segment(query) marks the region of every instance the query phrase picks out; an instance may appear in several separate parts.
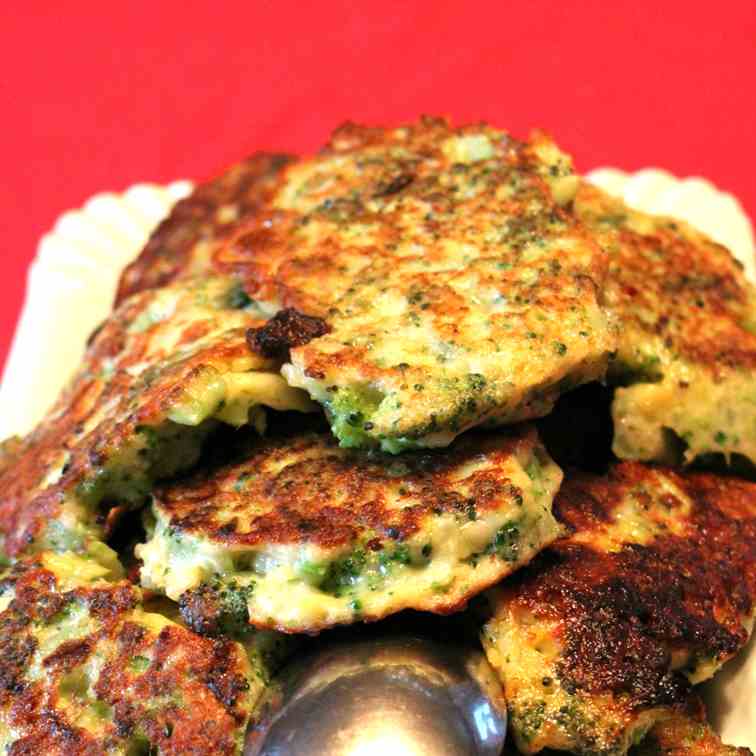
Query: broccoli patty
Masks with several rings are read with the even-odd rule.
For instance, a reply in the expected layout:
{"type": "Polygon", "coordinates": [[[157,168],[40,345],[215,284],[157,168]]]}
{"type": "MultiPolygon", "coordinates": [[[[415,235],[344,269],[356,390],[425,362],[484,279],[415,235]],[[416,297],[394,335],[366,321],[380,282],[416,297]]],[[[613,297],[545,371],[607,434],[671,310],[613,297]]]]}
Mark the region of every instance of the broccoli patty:
{"type": "Polygon", "coordinates": [[[162,287],[178,278],[209,273],[212,254],[234,227],[254,212],[263,202],[273,187],[281,170],[292,158],[285,155],[258,153],[234,165],[218,177],[198,185],[190,195],[177,203],[169,215],[152,234],[138,257],[122,273],[116,298],[116,306],[135,293],[148,289],[162,287]]]}
{"type": "Polygon", "coordinates": [[[247,292],[264,311],[291,310],[326,321],[325,332],[306,342],[293,342],[283,373],[291,385],[304,388],[326,408],[334,432],[345,447],[376,447],[394,453],[410,448],[448,445],[455,436],[473,426],[511,423],[547,414],[558,396],[578,384],[603,377],[616,336],[600,302],[606,255],[588,231],[561,206],[570,200],[578,183],[568,158],[543,134],[524,143],[483,124],[454,129],[442,120],[427,119],[398,128],[341,127],[319,156],[288,165],[271,197],[213,256],[217,269],[242,277],[247,292]]]}
{"type": "Polygon", "coordinates": [[[282,438],[259,439],[242,461],[156,492],[153,508],[154,524],[148,543],[137,547],[143,585],[180,602],[185,620],[200,632],[221,632],[250,623],[289,632],[315,632],[333,625],[380,618],[406,608],[446,613],[462,608],[468,599],[525,563],[562,532],[551,514],[551,502],[563,476],[541,445],[533,429],[520,429],[509,434],[467,433],[448,449],[409,452],[401,456],[341,449],[330,434],[297,434],[282,438]]]}
{"type": "Polygon", "coordinates": [[[494,614],[481,635],[490,662],[500,672],[510,711],[510,724],[520,750],[531,754],[550,747],[582,754],[624,754],[633,743],[637,743],[653,725],[685,701],[692,685],[705,680],[746,644],[753,626],[756,595],[756,484],[732,478],[679,472],[627,462],[614,466],[607,476],[578,475],[566,478],[554,505],[555,515],[571,532],[490,594],[494,614]]]}
{"type": "Polygon", "coordinates": [[[110,507],[142,504],[154,481],[191,467],[198,459],[203,440],[217,423],[264,425],[263,405],[279,409],[309,410],[313,406],[304,392],[289,388],[278,372],[279,362],[261,357],[250,350],[246,340],[247,330],[264,322],[234,280],[220,277],[185,280],[164,288],[145,291],[125,301],[93,338],[77,375],[39,426],[26,439],[5,442],[0,461],[0,545],[11,558],[30,550],[85,551],[106,532],[110,507]]]}
{"type": "Polygon", "coordinates": [[[271,633],[250,639],[246,647],[234,640],[204,638],[161,615],[143,610],[140,590],[92,560],[69,553],[57,554],[48,552],[18,562],[0,578],[0,740],[2,753],[71,756],[98,754],[240,754],[249,720],[269,678],[267,649],[271,643],[271,633]]]}
{"type": "Polygon", "coordinates": [[[631,209],[588,184],[582,184],[574,202],[574,214],[594,231],[609,255],[609,273],[605,285],[606,303],[620,324],[617,356],[610,370],[611,382],[618,385],[612,409],[614,424],[614,451],[620,458],[675,462],[678,443],[683,443],[686,462],[706,454],[740,455],[756,463],[756,290],[746,279],[740,263],[723,247],[679,220],[648,215],[631,209]]]}

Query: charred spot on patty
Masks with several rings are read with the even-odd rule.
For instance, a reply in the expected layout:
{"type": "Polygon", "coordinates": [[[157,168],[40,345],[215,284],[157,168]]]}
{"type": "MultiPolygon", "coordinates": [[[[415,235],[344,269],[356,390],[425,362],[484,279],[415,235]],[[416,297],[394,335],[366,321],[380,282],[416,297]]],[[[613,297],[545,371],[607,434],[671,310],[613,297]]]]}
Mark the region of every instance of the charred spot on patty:
{"type": "Polygon", "coordinates": [[[304,314],[293,308],[286,308],[275,314],[263,327],[247,330],[247,341],[251,350],[266,357],[287,359],[291,348],[304,345],[315,339],[328,333],[330,329],[327,323],[321,318],[304,314]]]}

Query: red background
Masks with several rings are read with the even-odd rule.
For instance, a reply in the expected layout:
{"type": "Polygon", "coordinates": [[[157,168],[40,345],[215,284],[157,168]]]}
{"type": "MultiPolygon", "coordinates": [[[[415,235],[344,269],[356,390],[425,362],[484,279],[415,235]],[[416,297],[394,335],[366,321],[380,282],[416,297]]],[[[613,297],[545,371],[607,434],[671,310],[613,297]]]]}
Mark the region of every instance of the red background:
{"type": "Polygon", "coordinates": [[[58,214],[101,190],[120,190],[136,182],[207,176],[256,148],[314,151],[340,121],[394,122],[424,113],[446,114],[458,121],[486,119],[519,135],[538,125],[553,132],[583,170],[608,164],[632,170],[655,164],[680,175],[702,174],[738,196],[752,216],[756,216],[755,150],[756,120],[756,2],[640,2],[524,0],[517,2],[253,2],[130,1],[123,3],[92,1],[6,3],[0,26],[1,147],[0,364],[4,359],[23,295],[26,270],[40,235],[52,225],[58,214]]]}

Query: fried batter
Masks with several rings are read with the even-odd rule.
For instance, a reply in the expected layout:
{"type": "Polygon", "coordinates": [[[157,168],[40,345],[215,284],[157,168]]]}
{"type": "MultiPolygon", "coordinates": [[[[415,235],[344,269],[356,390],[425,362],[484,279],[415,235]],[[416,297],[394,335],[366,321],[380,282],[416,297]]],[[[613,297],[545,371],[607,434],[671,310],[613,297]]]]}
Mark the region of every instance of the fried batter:
{"type": "Polygon", "coordinates": [[[453,129],[443,120],[425,119],[414,125],[391,129],[343,126],[319,156],[289,165],[268,202],[213,257],[219,270],[241,276],[248,294],[268,313],[287,307],[326,320],[329,332],[293,349],[283,373],[291,385],[302,387],[325,406],[335,433],[344,446],[376,446],[393,453],[409,448],[447,445],[459,433],[479,424],[501,424],[546,415],[562,391],[603,376],[615,336],[599,302],[606,257],[594,239],[560,204],[570,199],[578,183],[567,157],[543,134],[525,143],[484,125],[453,129]]]}
{"type": "MultiPolygon", "coordinates": [[[[92,561],[71,554],[46,553],[19,562],[0,579],[0,746],[5,754],[45,753],[45,756],[158,753],[162,754],[238,754],[254,707],[269,679],[266,654],[259,650],[257,639],[245,647],[230,639],[203,638],[160,615],[142,610],[140,590],[92,561]]],[[[270,645],[270,637],[260,643],[260,650],[270,645]]]]}
{"type": "Polygon", "coordinates": [[[244,461],[155,493],[153,536],[136,551],[143,561],[142,583],[180,602],[186,623],[201,632],[218,633],[247,623],[292,632],[316,632],[332,625],[379,618],[410,607],[444,614],[462,608],[469,598],[513,571],[561,533],[549,509],[562,475],[540,444],[534,430],[520,430],[512,434],[467,434],[446,450],[408,453],[400,457],[341,449],[330,434],[303,434],[258,440],[244,461]]]}
{"type": "Polygon", "coordinates": [[[189,196],[177,203],[170,214],[153,233],[139,256],[122,274],[116,299],[116,306],[133,294],[147,289],[161,287],[179,278],[209,272],[212,254],[232,229],[261,205],[274,185],[280,171],[293,158],[283,155],[258,153],[231,168],[219,177],[197,186],[189,196]]]}
{"type": "Polygon", "coordinates": [[[94,338],[79,372],[45,420],[27,438],[5,443],[0,461],[0,544],[11,558],[27,550],[88,551],[104,534],[108,507],[142,504],[154,481],[190,467],[197,461],[203,440],[219,420],[234,425],[265,423],[261,404],[278,409],[308,410],[312,406],[305,393],[289,388],[277,372],[280,363],[254,354],[246,343],[246,330],[264,324],[235,281],[219,277],[184,280],[165,288],[146,291],[125,301],[94,338]]]}
{"type": "Polygon", "coordinates": [[[746,279],[741,266],[727,250],[679,220],[648,215],[631,209],[588,184],[581,185],[574,203],[575,215],[595,232],[609,254],[609,273],[605,286],[606,303],[620,322],[618,353],[609,375],[618,386],[612,410],[615,429],[613,448],[619,458],[676,462],[674,436],[684,443],[687,462],[705,454],[739,454],[756,463],[756,292],[746,279]]]}
{"type": "Polygon", "coordinates": [[[725,745],[707,722],[705,710],[701,701],[694,695],[682,708],[672,710],[667,717],[655,725],[639,747],[631,752],[635,756],[754,756],[749,748],[739,748],[725,745]]]}
{"type": "Polygon", "coordinates": [[[555,516],[572,531],[491,594],[494,615],[482,634],[489,659],[502,676],[510,709],[510,721],[519,749],[528,754],[552,747],[587,754],[621,754],[687,698],[691,684],[705,680],[746,644],[753,626],[756,591],[756,484],[736,479],[650,468],[637,463],[620,463],[605,477],[581,475],[566,480],[554,505],[555,516]]]}

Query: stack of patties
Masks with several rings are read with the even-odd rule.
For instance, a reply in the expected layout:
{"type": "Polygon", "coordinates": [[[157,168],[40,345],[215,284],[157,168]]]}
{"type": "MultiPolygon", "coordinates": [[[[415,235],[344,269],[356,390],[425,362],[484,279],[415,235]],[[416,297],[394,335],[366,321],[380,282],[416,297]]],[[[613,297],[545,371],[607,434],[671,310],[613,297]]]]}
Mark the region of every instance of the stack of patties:
{"type": "Polygon", "coordinates": [[[6,441],[0,461],[0,532],[9,567],[0,585],[0,645],[9,665],[0,675],[0,742],[9,752],[238,753],[261,694],[298,635],[381,618],[408,609],[444,614],[460,611],[479,594],[483,645],[507,692],[513,738],[523,753],[553,748],[588,754],[621,754],[643,740],[645,752],[724,748],[706,727],[691,690],[746,645],[753,623],[756,594],[756,483],[682,468],[693,462],[748,465],[756,455],[755,296],[729,253],[678,222],[637,214],[580,182],[568,158],[542,133],[524,143],[485,125],[453,129],[444,121],[427,119],[395,130],[343,126],[315,159],[256,155],[179,203],[122,279],[115,311],[92,339],[80,371],[44,422],[28,438],[6,441]],[[611,401],[615,452],[583,438],[611,401]]]}

